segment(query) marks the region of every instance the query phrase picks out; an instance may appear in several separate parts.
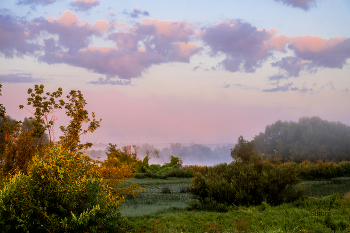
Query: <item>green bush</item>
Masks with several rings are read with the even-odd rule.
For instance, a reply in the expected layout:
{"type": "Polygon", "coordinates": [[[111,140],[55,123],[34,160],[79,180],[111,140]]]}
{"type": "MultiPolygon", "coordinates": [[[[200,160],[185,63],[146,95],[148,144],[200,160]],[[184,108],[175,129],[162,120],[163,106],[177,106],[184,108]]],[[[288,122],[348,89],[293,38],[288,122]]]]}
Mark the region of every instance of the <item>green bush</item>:
{"type": "Polygon", "coordinates": [[[203,206],[213,209],[211,206],[218,206],[218,203],[228,206],[233,205],[259,205],[265,200],[268,204],[277,205],[286,202],[294,201],[302,196],[302,190],[296,190],[295,186],[299,181],[298,177],[299,171],[297,164],[293,163],[288,163],[280,164],[275,161],[264,160],[260,155],[253,151],[254,145],[240,137],[238,143],[232,151],[232,157],[236,160],[229,164],[219,164],[209,169],[208,173],[204,175],[200,173],[196,173],[190,187],[191,191],[203,206]]]}
{"type": "Polygon", "coordinates": [[[0,229],[4,232],[117,232],[121,223],[121,217],[118,211],[122,202],[122,198],[116,199],[110,189],[106,188],[101,180],[95,166],[91,162],[88,158],[79,154],[72,154],[58,147],[54,147],[47,150],[43,159],[36,155],[29,165],[27,175],[22,173],[18,173],[4,182],[2,190],[0,192],[0,229]]]}
{"type": "Polygon", "coordinates": [[[305,161],[300,164],[301,173],[300,175],[302,179],[306,180],[329,179],[333,178],[338,177],[350,176],[350,162],[348,161],[343,161],[339,163],[318,161],[317,163],[312,163],[308,161],[305,161]]]}

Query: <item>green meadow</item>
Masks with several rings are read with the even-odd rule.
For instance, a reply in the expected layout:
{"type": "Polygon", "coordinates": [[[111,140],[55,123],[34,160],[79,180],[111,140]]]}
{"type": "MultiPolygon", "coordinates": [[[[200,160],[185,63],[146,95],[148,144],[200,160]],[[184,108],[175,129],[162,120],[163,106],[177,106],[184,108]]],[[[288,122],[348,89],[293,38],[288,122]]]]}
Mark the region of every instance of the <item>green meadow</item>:
{"type": "Polygon", "coordinates": [[[302,200],[277,206],[271,206],[265,203],[259,206],[231,206],[228,212],[223,213],[215,212],[192,210],[188,208],[190,203],[195,201],[192,197],[189,191],[189,186],[192,179],[184,178],[152,179],[128,179],[124,185],[135,183],[146,190],[133,199],[130,195],[122,206],[121,214],[123,215],[127,223],[126,225],[121,227],[122,232],[316,232],[350,232],[350,194],[350,177],[341,177],[330,180],[312,181],[304,181],[298,184],[306,190],[306,197],[302,200]]]}

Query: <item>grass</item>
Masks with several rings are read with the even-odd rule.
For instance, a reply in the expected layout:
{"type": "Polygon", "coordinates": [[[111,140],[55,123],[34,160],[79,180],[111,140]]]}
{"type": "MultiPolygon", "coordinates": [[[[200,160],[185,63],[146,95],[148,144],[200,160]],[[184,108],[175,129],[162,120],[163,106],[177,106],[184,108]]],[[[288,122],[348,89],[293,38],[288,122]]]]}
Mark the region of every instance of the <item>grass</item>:
{"type": "Polygon", "coordinates": [[[311,187],[308,187],[307,192],[308,190],[307,196],[312,197],[321,197],[328,196],[334,194],[339,193],[343,195],[348,192],[350,191],[350,183],[347,183],[343,184],[333,184],[319,185],[315,185],[311,187]]]}
{"type": "Polygon", "coordinates": [[[176,184],[187,183],[187,184],[191,183],[192,179],[193,178],[184,178],[170,177],[166,179],[154,179],[150,178],[140,179],[132,178],[126,179],[126,181],[122,183],[121,187],[122,186],[126,186],[130,185],[134,183],[142,187],[146,185],[146,186],[149,185],[168,184],[176,184]]]}
{"type": "Polygon", "coordinates": [[[183,209],[187,207],[188,205],[187,201],[189,200],[191,196],[189,192],[189,185],[192,179],[184,178],[168,178],[167,180],[161,179],[131,179],[127,180],[127,186],[133,183],[137,183],[141,187],[145,189],[145,192],[139,193],[137,197],[128,196],[125,203],[122,206],[121,214],[129,216],[141,216],[147,214],[151,214],[171,208],[178,208],[183,209]]]}
{"type": "Polygon", "coordinates": [[[240,207],[231,211],[226,213],[222,213],[199,211],[189,211],[176,209],[172,209],[154,214],[130,218],[131,226],[128,230],[129,232],[141,230],[145,232],[319,232],[344,232],[348,232],[349,216],[350,206],[343,201],[337,200],[334,207],[330,208],[332,196],[324,199],[314,199],[292,204],[285,204],[275,207],[270,207],[264,210],[260,210],[259,207],[240,207]]]}
{"type": "Polygon", "coordinates": [[[146,192],[140,194],[135,198],[128,198],[122,207],[121,213],[127,216],[128,226],[123,229],[123,232],[313,232],[317,233],[326,232],[350,232],[350,182],[344,182],[338,183],[333,181],[304,182],[300,184],[307,188],[309,191],[305,200],[278,206],[273,206],[265,205],[263,209],[262,206],[238,207],[232,207],[229,212],[223,213],[200,211],[190,211],[186,210],[187,202],[191,196],[188,192],[188,186],[191,180],[182,178],[172,178],[167,180],[145,179],[139,179],[129,180],[129,182],[134,182],[146,189],[146,192]],[[162,192],[165,188],[169,189],[170,193],[162,192]]]}

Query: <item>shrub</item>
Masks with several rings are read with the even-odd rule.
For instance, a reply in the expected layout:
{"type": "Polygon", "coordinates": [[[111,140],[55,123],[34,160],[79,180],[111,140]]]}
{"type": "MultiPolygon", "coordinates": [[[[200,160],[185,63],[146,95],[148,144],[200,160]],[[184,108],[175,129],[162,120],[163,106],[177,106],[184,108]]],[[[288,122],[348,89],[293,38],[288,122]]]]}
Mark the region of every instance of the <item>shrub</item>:
{"type": "Polygon", "coordinates": [[[233,150],[235,161],[229,164],[219,164],[209,169],[208,173],[204,175],[200,173],[196,173],[190,187],[191,191],[203,206],[207,206],[208,202],[224,204],[225,206],[234,205],[260,205],[265,199],[268,204],[276,205],[285,202],[289,202],[300,198],[302,194],[302,190],[296,190],[294,185],[298,183],[298,178],[299,170],[297,164],[293,163],[289,163],[279,164],[274,161],[265,160],[258,154],[253,151],[254,146],[244,140],[240,137],[237,144],[233,150]]]}
{"type": "Polygon", "coordinates": [[[343,161],[339,163],[318,161],[317,163],[310,163],[309,161],[305,161],[300,164],[301,174],[300,173],[301,178],[306,179],[304,180],[323,179],[328,179],[336,177],[349,176],[350,174],[350,162],[348,161],[343,161]]]}
{"type": "MultiPolygon", "coordinates": [[[[73,154],[58,146],[54,146],[46,151],[43,160],[37,154],[28,166],[28,171],[27,175],[20,172],[16,174],[5,182],[3,188],[0,192],[0,228],[5,232],[112,232],[117,232],[122,221],[121,217],[118,211],[124,199],[119,190],[114,189],[106,183],[102,181],[100,172],[97,166],[93,164],[91,160],[80,154],[73,154]]],[[[133,190],[128,190],[132,193],[133,190]]]]}

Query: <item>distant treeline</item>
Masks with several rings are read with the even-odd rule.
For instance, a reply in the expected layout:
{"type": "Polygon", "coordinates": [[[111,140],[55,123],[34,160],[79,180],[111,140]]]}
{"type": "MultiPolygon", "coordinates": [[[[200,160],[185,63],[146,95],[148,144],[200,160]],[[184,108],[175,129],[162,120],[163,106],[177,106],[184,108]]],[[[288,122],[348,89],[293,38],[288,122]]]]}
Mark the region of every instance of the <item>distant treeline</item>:
{"type": "MultiPolygon", "coordinates": [[[[140,159],[143,159],[148,153],[151,159],[149,163],[158,164],[162,164],[170,161],[170,155],[180,158],[184,164],[211,165],[224,162],[230,162],[233,160],[230,156],[231,150],[234,146],[234,144],[228,144],[220,146],[217,146],[213,149],[207,146],[200,144],[191,143],[190,145],[183,145],[180,143],[171,143],[170,146],[162,149],[157,149],[154,145],[145,143],[147,144],[142,144],[138,150],[137,154],[140,159]]],[[[101,150],[93,150],[87,152],[87,155],[92,158],[97,159],[97,157],[104,159],[106,158],[105,151],[101,150]]]]}
{"type": "MultiPolygon", "coordinates": [[[[281,158],[282,162],[291,161],[299,163],[307,160],[311,162],[326,161],[332,161],[337,162],[346,161],[350,161],[350,127],[340,122],[329,122],[318,117],[301,117],[298,122],[288,121],[278,121],[266,127],[265,131],[255,136],[252,141],[255,145],[254,150],[266,156],[274,158],[281,158]]],[[[143,159],[148,153],[151,159],[149,163],[158,164],[168,163],[171,155],[178,157],[182,160],[184,164],[211,165],[227,162],[232,162],[232,158],[230,157],[231,151],[235,144],[228,144],[217,147],[213,149],[205,145],[193,143],[189,145],[183,145],[180,143],[171,143],[170,146],[162,149],[157,149],[154,145],[145,143],[140,146],[137,153],[139,158],[143,159]]],[[[105,151],[88,151],[88,155],[92,158],[100,157],[102,160],[106,158],[105,151]]]]}
{"type": "Polygon", "coordinates": [[[350,161],[350,127],[340,122],[329,122],[318,117],[301,117],[298,122],[277,121],[273,124],[266,127],[265,132],[255,136],[254,140],[255,146],[255,150],[265,155],[269,155],[275,157],[280,157],[284,161],[290,161],[301,162],[308,160],[312,162],[323,161],[332,161],[336,162],[345,161],[350,161]]]}

